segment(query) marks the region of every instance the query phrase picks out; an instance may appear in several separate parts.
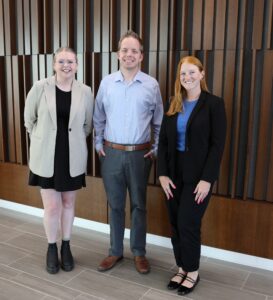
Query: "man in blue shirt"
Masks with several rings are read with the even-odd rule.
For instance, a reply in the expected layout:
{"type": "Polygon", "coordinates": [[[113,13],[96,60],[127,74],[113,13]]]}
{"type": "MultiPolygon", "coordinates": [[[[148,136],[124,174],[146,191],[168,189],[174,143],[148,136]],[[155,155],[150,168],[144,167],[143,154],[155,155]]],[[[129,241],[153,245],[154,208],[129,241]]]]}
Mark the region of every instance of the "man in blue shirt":
{"type": "Polygon", "coordinates": [[[163,108],[159,85],[155,79],[140,71],[140,64],[143,59],[143,44],[139,36],[134,31],[129,31],[121,37],[118,47],[118,58],[120,66],[120,70],[107,76],[102,80],[97,94],[93,121],[95,130],[95,145],[101,161],[101,171],[110,209],[110,244],[109,255],[99,264],[98,271],[105,271],[110,269],[123,258],[123,242],[125,226],[125,212],[126,194],[128,189],[130,197],[131,213],[131,224],[130,245],[137,271],[143,274],[150,272],[150,265],[145,256],[146,236],[146,190],[153,157],[157,151],[158,139],[163,113],[163,108]],[[153,144],[151,144],[151,134],[153,138],[153,144]]]}

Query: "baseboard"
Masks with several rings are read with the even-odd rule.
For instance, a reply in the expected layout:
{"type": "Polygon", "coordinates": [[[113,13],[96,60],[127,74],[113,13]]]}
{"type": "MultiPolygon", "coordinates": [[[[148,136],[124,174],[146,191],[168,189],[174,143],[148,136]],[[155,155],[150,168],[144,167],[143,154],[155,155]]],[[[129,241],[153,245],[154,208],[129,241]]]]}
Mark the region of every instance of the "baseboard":
{"type": "MultiPolygon", "coordinates": [[[[225,250],[206,246],[202,245],[201,250],[202,256],[239,264],[254,267],[263,269],[273,271],[273,260],[268,259],[235,252],[225,250]]],[[[39,217],[43,217],[43,209],[41,209],[13,202],[0,199],[0,207],[32,215],[39,217]]],[[[74,225],[79,227],[97,231],[108,234],[110,233],[109,225],[80,218],[76,217],[74,221],[74,225]]],[[[168,248],[172,248],[172,246],[169,238],[164,237],[151,234],[147,233],[147,243],[156,245],[168,248]]],[[[130,230],[126,228],[125,233],[125,237],[129,239],[130,230]]]]}

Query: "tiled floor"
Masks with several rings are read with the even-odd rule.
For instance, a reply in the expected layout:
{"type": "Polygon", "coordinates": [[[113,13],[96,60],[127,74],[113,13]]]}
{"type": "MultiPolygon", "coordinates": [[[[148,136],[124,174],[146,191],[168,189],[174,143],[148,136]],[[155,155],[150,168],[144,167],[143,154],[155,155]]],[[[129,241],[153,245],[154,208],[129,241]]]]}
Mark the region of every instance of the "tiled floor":
{"type": "Polygon", "coordinates": [[[31,216],[0,208],[0,300],[28,300],[75,299],[79,300],[104,299],[135,300],[133,299],[150,300],[185,299],[212,300],[273,300],[273,272],[266,271],[202,257],[200,272],[201,280],[195,291],[186,298],[176,295],[176,291],[167,291],[166,285],[175,270],[175,264],[171,250],[151,245],[147,245],[147,254],[152,266],[151,274],[141,275],[135,271],[127,240],[125,243],[125,259],[117,266],[110,271],[102,273],[96,271],[97,265],[107,252],[109,240],[107,235],[92,231],[75,227],[73,231],[72,248],[76,264],[75,269],[71,272],[60,271],[57,275],[49,275],[45,269],[45,256],[47,244],[41,219],[31,216]]]}

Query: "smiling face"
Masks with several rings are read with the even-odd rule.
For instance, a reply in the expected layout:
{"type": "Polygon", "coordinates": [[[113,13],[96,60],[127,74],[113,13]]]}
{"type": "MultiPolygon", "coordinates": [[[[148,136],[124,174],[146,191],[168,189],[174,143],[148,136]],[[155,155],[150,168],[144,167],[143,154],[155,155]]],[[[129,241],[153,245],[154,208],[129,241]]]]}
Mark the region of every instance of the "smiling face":
{"type": "Polygon", "coordinates": [[[185,62],[181,65],[180,72],[180,82],[183,87],[184,87],[188,94],[197,94],[201,92],[201,85],[200,83],[204,76],[204,71],[200,71],[198,67],[196,65],[185,62]]]}
{"type": "Polygon", "coordinates": [[[141,61],[142,61],[143,57],[143,55],[141,51],[141,46],[138,40],[132,37],[128,37],[123,39],[120,46],[120,50],[118,52],[118,57],[120,64],[120,69],[123,70],[131,71],[133,72],[139,70],[141,61]]]}
{"type": "Polygon", "coordinates": [[[58,81],[63,81],[72,80],[75,76],[76,71],[77,73],[77,65],[78,67],[76,56],[73,52],[66,51],[62,51],[58,53],[57,53],[54,58],[54,63],[53,67],[56,74],[57,80],[58,81]]]}

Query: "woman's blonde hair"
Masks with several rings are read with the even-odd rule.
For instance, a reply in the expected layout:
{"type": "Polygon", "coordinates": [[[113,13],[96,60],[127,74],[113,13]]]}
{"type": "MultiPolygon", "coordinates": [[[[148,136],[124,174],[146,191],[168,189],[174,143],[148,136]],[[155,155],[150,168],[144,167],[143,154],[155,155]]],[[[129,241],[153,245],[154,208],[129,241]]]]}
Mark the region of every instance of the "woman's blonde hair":
{"type": "Polygon", "coordinates": [[[67,46],[63,47],[58,48],[54,54],[53,59],[54,64],[56,61],[56,55],[60,53],[61,52],[69,52],[74,54],[75,56],[76,63],[78,63],[78,61],[77,54],[75,50],[67,46]]]}
{"type": "MultiPolygon", "coordinates": [[[[181,84],[180,77],[181,67],[183,63],[188,63],[197,66],[200,72],[204,71],[203,65],[199,59],[193,56],[187,56],[182,58],[181,58],[178,64],[177,69],[176,78],[174,88],[174,96],[171,97],[171,101],[169,109],[166,114],[169,116],[176,114],[174,113],[182,112],[183,110],[183,103],[186,98],[187,94],[186,90],[181,84]]],[[[203,91],[209,91],[204,77],[203,77],[200,82],[202,92],[203,91]]]]}

